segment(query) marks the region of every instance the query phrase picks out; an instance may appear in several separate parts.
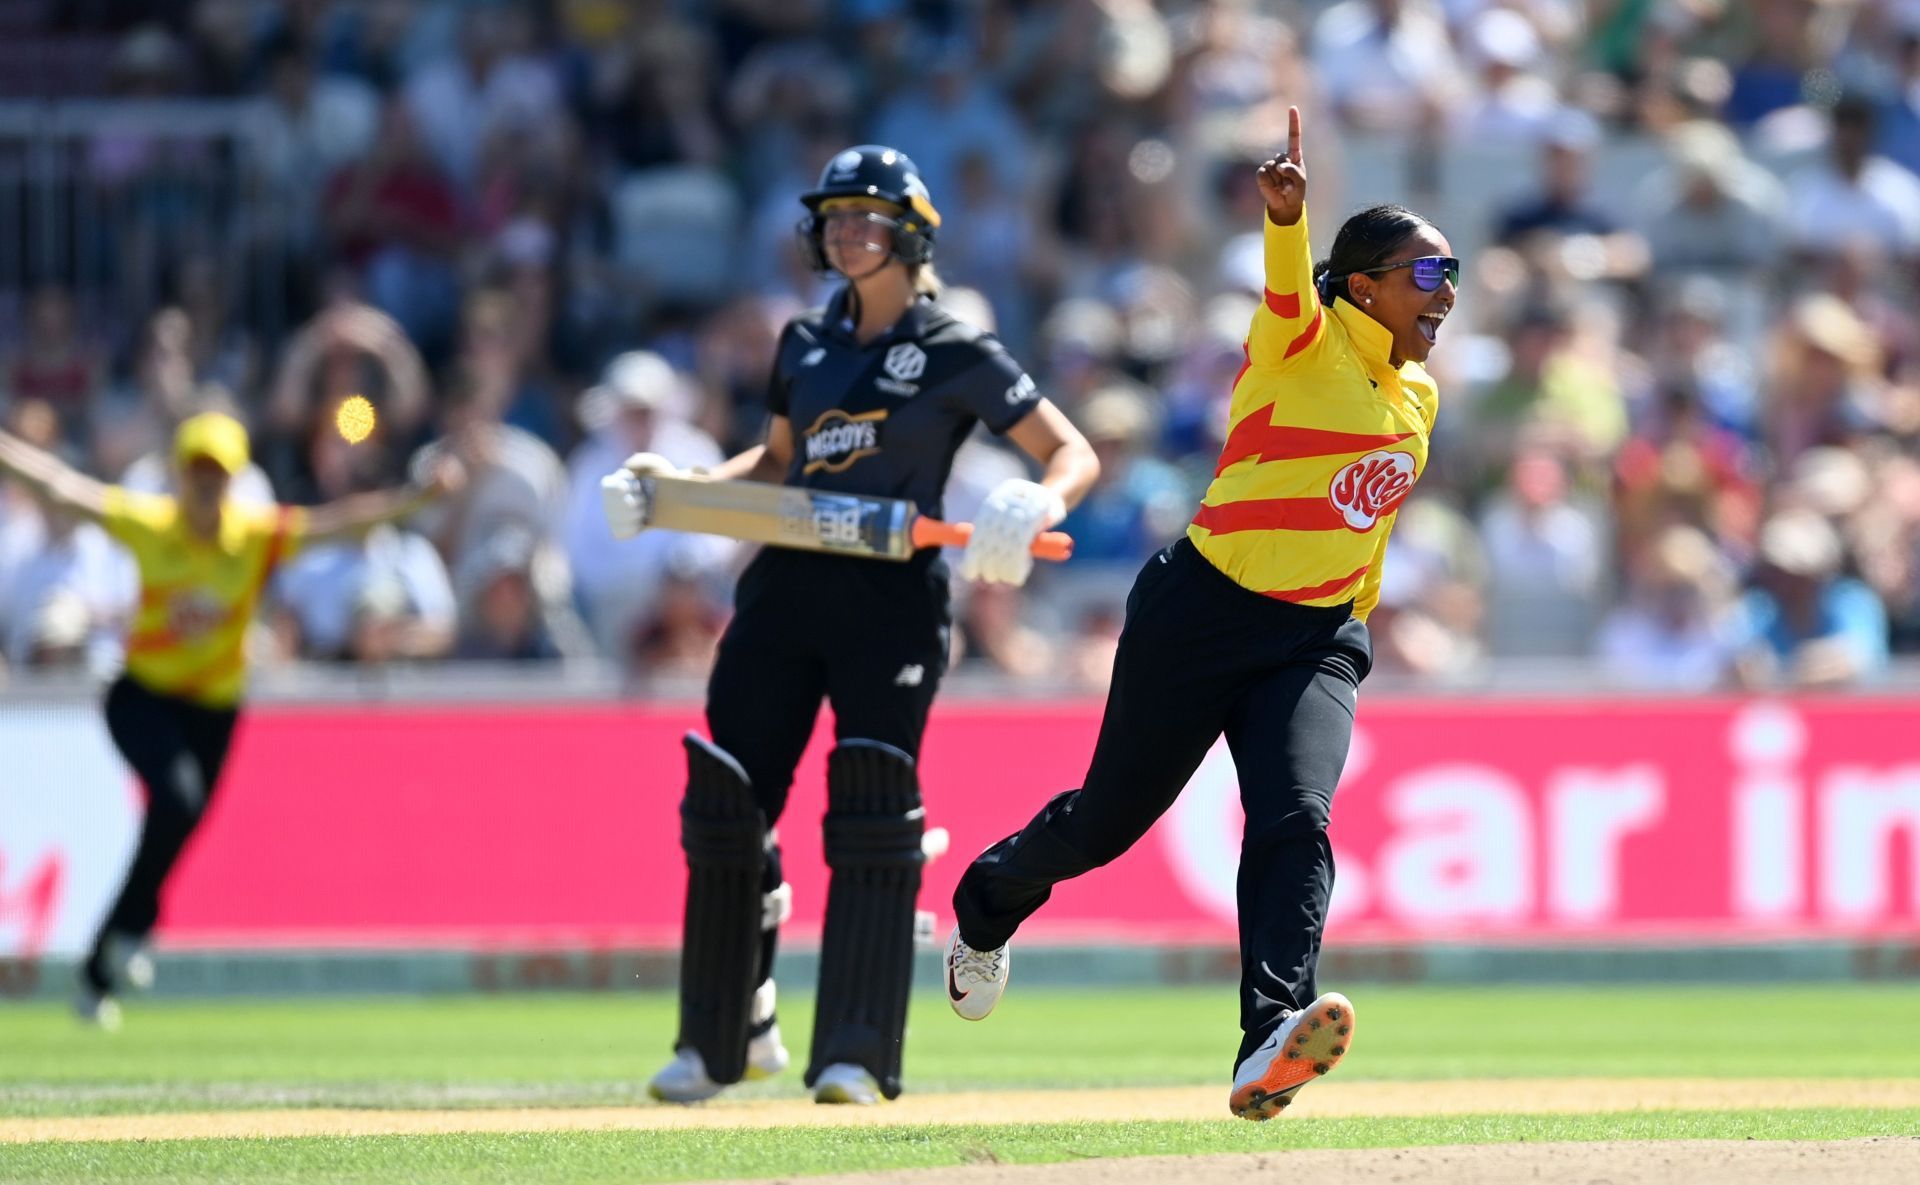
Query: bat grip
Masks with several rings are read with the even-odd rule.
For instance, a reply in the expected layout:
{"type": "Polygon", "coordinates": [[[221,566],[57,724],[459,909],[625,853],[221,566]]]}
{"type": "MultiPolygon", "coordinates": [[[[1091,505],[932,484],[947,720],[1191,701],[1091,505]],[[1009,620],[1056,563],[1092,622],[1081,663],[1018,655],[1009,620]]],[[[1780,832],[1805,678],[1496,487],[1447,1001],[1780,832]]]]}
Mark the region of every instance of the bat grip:
{"type": "MultiPolygon", "coordinates": [[[[912,528],[912,542],[916,549],[930,547],[963,547],[971,537],[973,526],[969,523],[952,523],[920,516],[915,519],[912,528]]],[[[1032,554],[1038,558],[1053,561],[1064,561],[1072,555],[1073,539],[1064,532],[1049,531],[1038,535],[1032,546],[1032,554]]]]}

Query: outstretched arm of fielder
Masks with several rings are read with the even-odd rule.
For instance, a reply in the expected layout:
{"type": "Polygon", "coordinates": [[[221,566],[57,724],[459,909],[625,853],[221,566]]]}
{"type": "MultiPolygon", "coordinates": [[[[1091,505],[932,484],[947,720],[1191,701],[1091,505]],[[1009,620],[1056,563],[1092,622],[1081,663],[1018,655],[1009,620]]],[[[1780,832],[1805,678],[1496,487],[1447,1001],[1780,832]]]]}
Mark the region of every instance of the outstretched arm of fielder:
{"type": "Polygon", "coordinates": [[[25,486],[42,502],[96,523],[106,514],[107,486],[74,470],[50,454],[0,429],[0,474],[11,476],[25,486]]]}
{"type": "Polygon", "coordinates": [[[379,524],[404,518],[420,510],[433,501],[465,486],[465,469],[452,455],[444,455],[437,460],[426,484],[352,495],[313,508],[307,515],[306,539],[317,541],[353,537],[363,534],[379,524]]]}

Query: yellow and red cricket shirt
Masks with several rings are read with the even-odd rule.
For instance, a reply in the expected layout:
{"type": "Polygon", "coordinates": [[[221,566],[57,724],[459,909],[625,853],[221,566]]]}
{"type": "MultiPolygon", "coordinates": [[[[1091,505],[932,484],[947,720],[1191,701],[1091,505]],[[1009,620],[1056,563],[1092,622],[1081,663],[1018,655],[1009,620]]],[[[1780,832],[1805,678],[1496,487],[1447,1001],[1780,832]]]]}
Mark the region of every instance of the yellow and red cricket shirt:
{"type": "Polygon", "coordinates": [[[1384,554],[1398,508],[1424,470],[1438,403],[1437,385],[1418,363],[1390,364],[1391,332],[1344,299],[1323,307],[1315,288],[1307,217],[1288,227],[1265,220],[1265,293],[1245,343],[1246,361],[1232,389],[1230,430],[1213,480],[1187,535],[1212,564],[1244,587],[1270,597],[1304,605],[1333,606],[1352,600],[1355,616],[1364,619],[1378,600],[1384,554]]]}
{"type": "Polygon", "coordinates": [[[245,639],[262,593],[276,566],[296,553],[306,533],[307,512],[287,507],[258,508],[228,502],[223,508],[218,540],[201,539],[187,529],[176,499],[108,488],[103,523],[106,530],[133,553],[140,574],[140,598],[126,643],[127,674],[149,690],[213,708],[231,708],[239,703],[246,681],[245,639]]]}

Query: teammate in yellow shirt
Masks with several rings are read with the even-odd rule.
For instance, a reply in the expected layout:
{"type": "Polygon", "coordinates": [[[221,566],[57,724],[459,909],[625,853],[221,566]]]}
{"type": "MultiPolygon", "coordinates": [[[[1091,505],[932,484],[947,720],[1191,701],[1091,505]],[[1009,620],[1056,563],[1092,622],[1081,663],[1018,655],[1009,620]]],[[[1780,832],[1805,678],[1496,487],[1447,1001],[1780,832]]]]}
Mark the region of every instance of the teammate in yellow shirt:
{"type": "Polygon", "coordinates": [[[160,889],[213,797],[240,709],[246,677],[245,639],[262,591],[276,568],[306,543],[346,537],[411,513],[463,479],[456,463],[438,469],[428,487],[361,494],[311,509],[249,507],[226,500],[230,481],[249,464],[249,440],[243,425],[228,416],[209,413],[190,418],[179,427],[173,448],[178,497],[147,495],[96,482],[25,442],[0,431],[0,475],[11,475],[52,506],[101,525],[132,552],[140,574],[140,599],[126,641],[126,670],[105,695],[105,716],[115,745],[147,788],[149,807],[129,873],[81,971],[81,1016],[110,1028],[119,1023],[115,986],[146,987],[153,971],[143,946],[158,917],[160,889]]]}
{"type": "Polygon", "coordinates": [[[1342,225],[1327,263],[1314,267],[1308,240],[1300,117],[1295,109],[1287,154],[1259,166],[1256,180],[1265,200],[1266,296],[1254,319],[1232,396],[1233,423],[1214,481],[1186,536],[1149,560],[1130,594],[1102,728],[1083,787],[1055,797],[1022,831],[990,847],[970,867],[954,894],[957,921],[947,954],[947,989],[956,1013],[982,1020],[1005,989],[1011,936],[1060,882],[1110,862],[1136,842],[1173,801],[1223,731],[1238,771],[1246,820],[1238,882],[1242,961],[1241,1026],[1229,1108],[1249,1120],[1271,1118],[1305,1084],[1340,1061],[1354,1037],[1353,1006],[1339,993],[1318,994],[1314,976],[1335,872],[1325,827],[1351,736],[1358,686],[1372,666],[1366,616],[1377,599],[1382,558],[1397,509],[1425,466],[1438,392],[1421,365],[1455,299],[1458,265],[1444,236],[1427,219],[1394,205],[1365,209],[1342,225]]]}

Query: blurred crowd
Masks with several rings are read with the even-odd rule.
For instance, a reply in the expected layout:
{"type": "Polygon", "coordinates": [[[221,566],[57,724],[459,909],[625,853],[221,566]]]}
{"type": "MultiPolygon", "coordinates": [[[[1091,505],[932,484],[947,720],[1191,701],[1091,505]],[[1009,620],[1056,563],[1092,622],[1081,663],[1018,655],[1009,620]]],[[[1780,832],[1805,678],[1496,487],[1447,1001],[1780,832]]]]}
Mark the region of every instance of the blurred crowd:
{"type": "MultiPolygon", "coordinates": [[[[1102,687],[1134,568],[1183,528],[1213,472],[1247,324],[1262,287],[1254,165],[1284,142],[1287,105],[1305,109],[1315,244],[1324,252],[1353,195],[1386,196],[1432,212],[1467,257],[1460,304],[1432,358],[1444,399],[1431,470],[1399,517],[1374,630],[1379,669],[1435,686],[1475,684],[1505,661],[1585,659],[1609,684],[1665,690],[1858,684],[1920,645],[1920,177],[1920,3],[1915,0],[373,0],[4,0],[12,48],[98,46],[100,67],[61,96],[136,100],[162,119],[105,122],[66,147],[64,239],[123,263],[101,282],[57,266],[0,277],[0,419],[93,473],[157,491],[170,480],[158,450],[174,422],[209,406],[235,411],[253,428],[257,462],[237,496],[305,503],[384,484],[450,450],[476,475],[463,496],[402,528],[304,554],[276,577],[261,647],[280,658],[354,662],[610,658],[636,672],[700,673],[725,622],[742,549],[721,539],[653,533],[616,545],[600,520],[596,480],[634,450],[705,465],[760,438],[762,389],[781,324],[828,291],[795,250],[796,196],[845,145],[884,142],[915,157],[944,216],[935,256],[956,314],[995,330],[1102,453],[1101,483],[1067,522],[1077,553],[1021,590],[957,587],[956,666],[1011,677],[1102,687]],[[181,99],[231,104],[244,135],[168,127],[164,112],[181,99]],[[356,393],[379,409],[374,439],[351,447],[332,428],[334,408],[356,393]],[[226,178],[211,199],[185,179],[226,178]]],[[[130,570],[109,541],[0,488],[0,651],[8,664],[108,663],[133,592],[130,570]]],[[[1022,460],[983,437],[962,448],[945,512],[959,519],[1022,460]]],[[[32,174],[0,167],[0,209],[21,211],[32,174]]],[[[0,134],[0,166],[31,155],[0,134]]]]}

